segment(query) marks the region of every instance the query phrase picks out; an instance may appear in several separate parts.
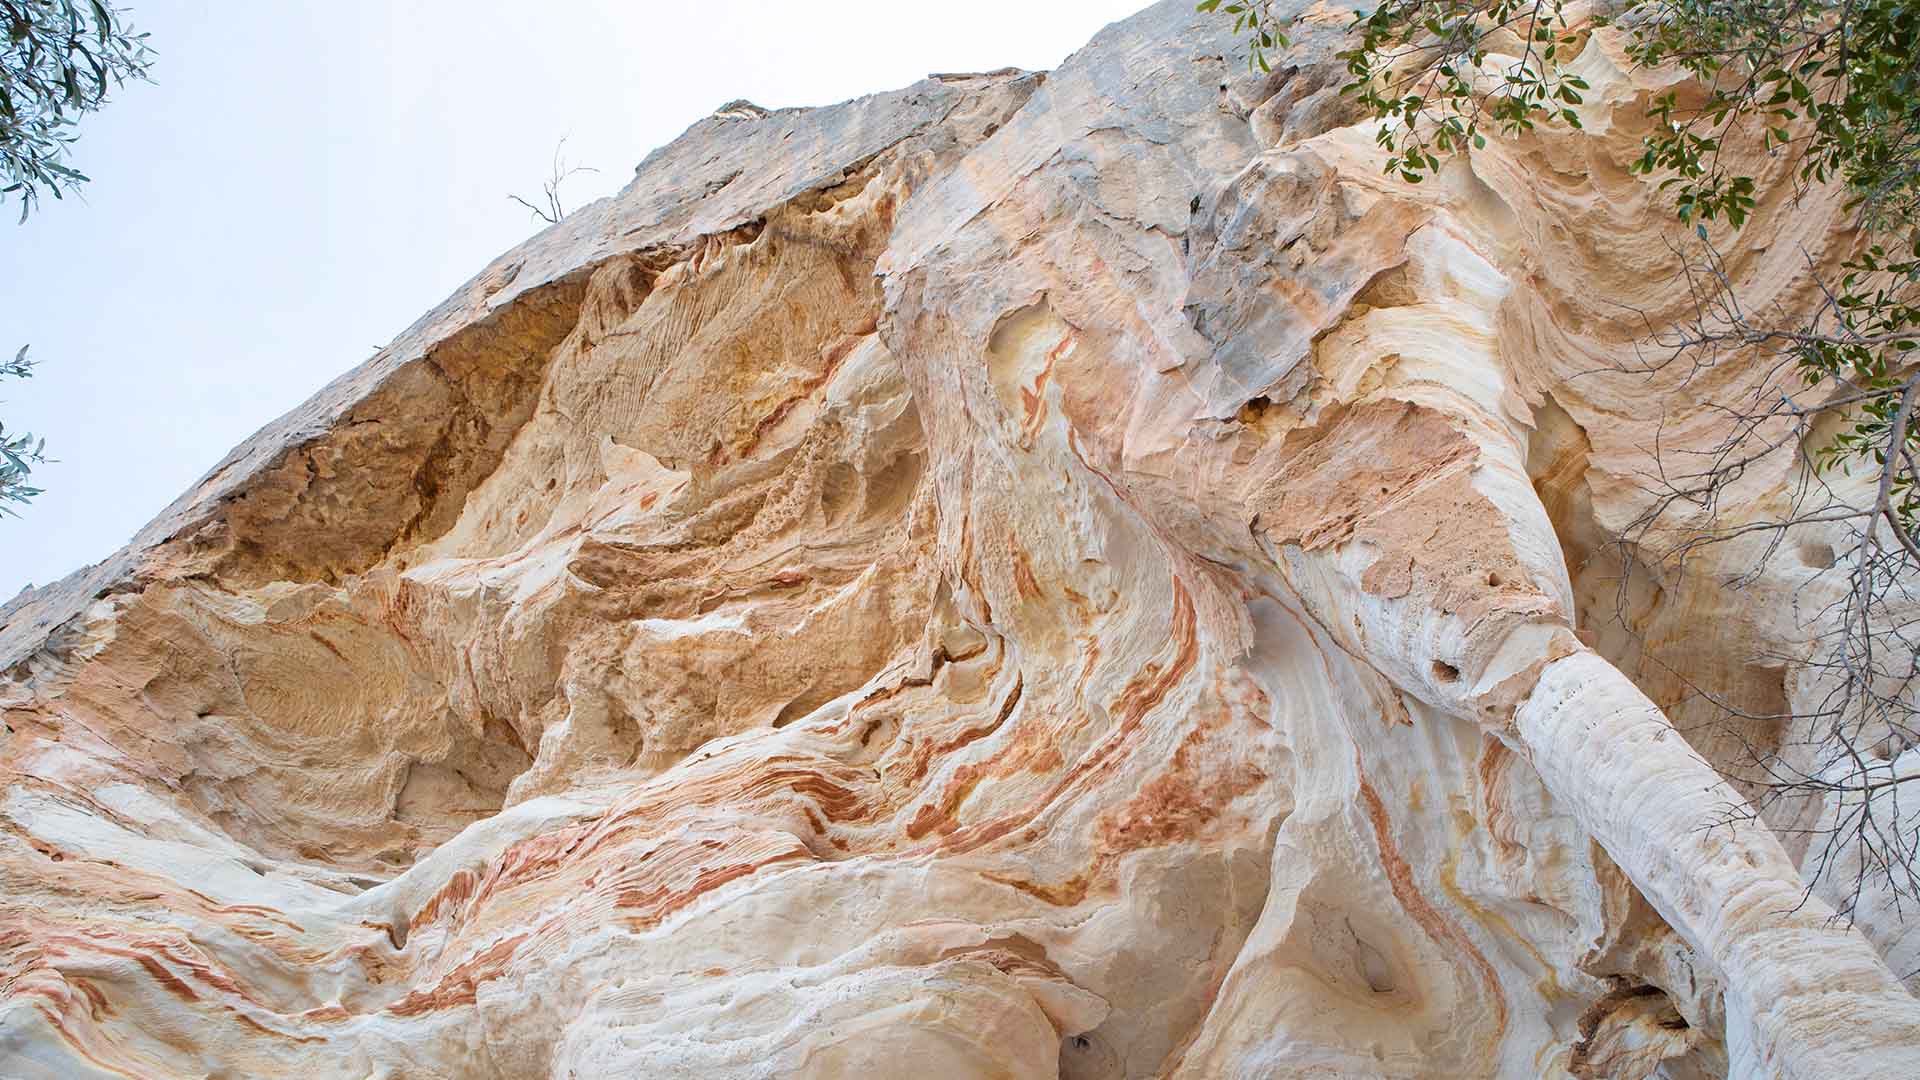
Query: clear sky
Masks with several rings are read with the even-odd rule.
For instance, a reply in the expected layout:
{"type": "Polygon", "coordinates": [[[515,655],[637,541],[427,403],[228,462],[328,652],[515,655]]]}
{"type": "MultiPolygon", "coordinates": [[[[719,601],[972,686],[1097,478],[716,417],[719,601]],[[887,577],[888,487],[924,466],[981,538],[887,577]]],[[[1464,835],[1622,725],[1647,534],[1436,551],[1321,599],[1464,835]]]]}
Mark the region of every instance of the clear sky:
{"type": "Polygon", "coordinates": [[[0,348],[29,343],[40,367],[32,380],[0,382],[0,421],[45,437],[56,463],[35,469],[34,482],[47,490],[15,519],[0,519],[0,601],[108,555],[239,441],[369,355],[490,260],[540,227],[507,194],[538,195],[560,138],[570,160],[601,170],[573,177],[564,190],[569,207],[618,189],[644,154],[728,100],[743,97],[765,106],[816,105],[906,85],[930,72],[1053,67],[1106,23],[1129,14],[1147,0],[970,0],[966,3],[604,0],[149,0],[133,3],[129,22],[150,33],[157,56],[151,85],[133,85],[82,124],[73,162],[94,181],[16,227],[12,203],[0,215],[0,348]]]}

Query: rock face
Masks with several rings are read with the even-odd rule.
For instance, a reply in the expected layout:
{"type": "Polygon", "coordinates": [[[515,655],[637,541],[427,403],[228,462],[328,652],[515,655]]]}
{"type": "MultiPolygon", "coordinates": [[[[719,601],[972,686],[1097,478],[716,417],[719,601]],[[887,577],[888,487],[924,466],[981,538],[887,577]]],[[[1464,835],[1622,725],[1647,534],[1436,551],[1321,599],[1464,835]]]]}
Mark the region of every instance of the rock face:
{"type": "MultiPolygon", "coordinates": [[[[1803,592],[1831,586],[1787,552],[1735,590],[1722,582],[1753,550],[1715,547],[1683,576],[1647,565],[1623,607],[1614,541],[1643,509],[1650,450],[1710,443],[1715,394],[1762,376],[1733,363],[1693,379],[1618,370],[1638,340],[1692,312],[1662,240],[1673,226],[1651,182],[1626,174],[1659,73],[1629,72],[1604,31],[1586,41],[1584,124],[1491,143],[1418,188],[1382,177],[1372,135],[1337,94],[1340,9],[1313,7],[1282,71],[1248,80],[1224,25],[1172,0],[1108,29],[1056,72],[948,76],[825,109],[725,108],[643,162],[630,186],[506,254],[377,357],[243,445],[111,560],[12,602],[1,615],[6,785],[0,807],[0,1073],[10,1077],[1177,1077],[1920,1076],[1920,1009],[1885,960],[1916,949],[1897,916],[1843,927],[1767,826],[1704,829],[1747,795],[1725,779],[1731,749],[1692,731],[1703,684],[1725,699],[1790,706],[1819,688],[1764,656],[1806,648],[1803,592]]],[[[1804,303],[1807,257],[1831,263],[1851,241],[1835,198],[1762,204],[1728,261],[1753,302],[1804,303]]],[[[1739,514],[1766,515],[1796,479],[1785,457],[1751,469],[1739,514]]]]}

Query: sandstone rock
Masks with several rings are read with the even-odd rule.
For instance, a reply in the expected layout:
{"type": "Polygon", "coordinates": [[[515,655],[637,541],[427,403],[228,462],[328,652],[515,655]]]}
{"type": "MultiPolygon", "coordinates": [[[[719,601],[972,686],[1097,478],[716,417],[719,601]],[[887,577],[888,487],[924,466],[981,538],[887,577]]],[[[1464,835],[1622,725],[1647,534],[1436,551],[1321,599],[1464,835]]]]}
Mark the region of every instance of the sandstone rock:
{"type": "MultiPolygon", "coordinates": [[[[1588,41],[1586,125],[1490,144],[1419,189],[1381,177],[1371,135],[1337,98],[1339,10],[1308,9],[1292,62],[1267,79],[1241,78],[1227,28],[1172,0],[1110,28],[1053,74],[940,75],[902,91],[805,111],[731,103],[641,164],[631,185],[507,253],[391,346],[240,447],[112,559],[0,608],[6,714],[0,1072],[8,1076],[1908,1076],[1920,1074],[1920,1009],[1881,958],[1913,959],[1907,922],[1877,906],[1858,932],[1833,923],[1769,828],[1701,829],[1741,795],[1675,678],[1779,700],[1817,689],[1752,657],[1806,640],[1779,596],[1818,584],[1809,566],[1771,561],[1743,594],[1719,586],[1719,567],[1659,581],[1612,631],[1613,540],[1638,513],[1651,438],[1711,440],[1713,393],[1760,376],[1735,366],[1695,383],[1616,370],[1645,326],[1617,317],[1624,302],[1658,325],[1686,317],[1686,295],[1656,271],[1669,218],[1626,161],[1654,73],[1627,71],[1604,33],[1588,41]]],[[[1830,262],[1849,241],[1833,198],[1763,204],[1731,263],[1747,289],[1788,304],[1805,291],[1801,249],[1830,262]]],[[[1766,463],[1748,480],[1752,515],[1780,501],[1792,463],[1766,463]]]]}

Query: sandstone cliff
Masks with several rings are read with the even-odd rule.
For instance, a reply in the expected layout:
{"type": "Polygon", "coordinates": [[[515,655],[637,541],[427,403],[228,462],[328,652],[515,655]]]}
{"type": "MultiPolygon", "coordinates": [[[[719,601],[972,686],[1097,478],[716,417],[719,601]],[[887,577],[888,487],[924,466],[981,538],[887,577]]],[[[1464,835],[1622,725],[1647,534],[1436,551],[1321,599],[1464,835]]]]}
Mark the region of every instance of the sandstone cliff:
{"type": "MultiPolygon", "coordinates": [[[[1370,132],[1337,96],[1339,8],[1313,7],[1283,71],[1251,80],[1220,23],[1170,0],[1104,32],[1056,72],[948,76],[825,109],[724,109],[644,161],[628,187],[504,255],[380,354],[238,448],[113,558],[0,610],[6,773],[0,820],[0,1073],[9,1077],[1920,1076],[1920,1008],[1898,980],[1917,960],[1911,933],[1883,911],[1850,930],[1804,888],[1790,832],[1702,828],[1743,799],[1688,687],[1782,708],[1819,691],[1799,668],[1755,659],[1804,649],[1819,560],[1778,552],[1737,589],[1754,550],[1716,547],[1684,575],[1641,565],[1623,605],[1615,540],[1644,507],[1649,450],[1713,439],[1713,395],[1755,375],[1734,365],[1691,379],[1618,370],[1639,339],[1691,312],[1667,268],[1670,218],[1649,183],[1626,173],[1656,74],[1627,71],[1604,33],[1586,42],[1584,125],[1490,144],[1418,188],[1383,178],[1370,132]]],[[[1728,263],[1750,296],[1791,305],[1850,240],[1833,199],[1763,203],[1728,263]]],[[[1744,514],[1765,515],[1793,482],[1792,461],[1768,459],[1743,480],[1744,514]]]]}

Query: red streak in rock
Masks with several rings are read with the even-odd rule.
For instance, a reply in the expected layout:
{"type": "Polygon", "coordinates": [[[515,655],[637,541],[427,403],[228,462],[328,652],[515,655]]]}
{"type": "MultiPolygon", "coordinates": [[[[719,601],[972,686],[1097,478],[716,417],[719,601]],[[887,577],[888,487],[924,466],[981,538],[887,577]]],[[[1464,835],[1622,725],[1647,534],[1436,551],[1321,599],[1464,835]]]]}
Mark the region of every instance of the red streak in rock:
{"type": "Polygon", "coordinates": [[[435,986],[428,990],[415,990],[388,1007],[386,1011],[396,1016],[405,1017],[475,1003],[479,985],[503,975],[510,959],[529,935],[525,932],[500,941],[471,957],[447,973],[435,986]]]}
{"type": "Polygon", "coordinates": [[[1014,546],[1012,550],[1014,566],[1014,575],[1017,592],[1024,599],[1037,599],[1045,595],[1032,569],[1028,553],[1022,547],[1014,546]]]}
{"type": "MultiPolygon", "coordinates": [[[[1028,825],[1076,784],[1107,769],[1112,758],[1131,745],[1144,717],[1195,668],[1198,657],[1195,607],[1187,590],[1176,574],[1172,580],[1174,611],[1170,631],[1176,654],[1163,669],[1157,661],[1147,663],[1129,682],[1109,712],[1119,721],[1113,733],[1066,770],[1040,798],[1015,815],[948,832],[940,846],[953,853],[976,850],[1028,825]]],[[[999,763],[1000,754],[981,767],[999,763]]]]}
{"type": "Polygon", "coordinates": [[[918,840],[934,831],[945,833],[953,831],[957,826],[950,816],[934,803],[928,803],[921,807],[907,826],[906,835],[911,840],[918,840]]]}
{"type": "Polygon", "coordinates": [[[622,891],[615,899],[615,907],[648,909],[646,914],[628,920],[635,929],[649,929],[658,925],[672,915],[688,906],[705,893],[713,891],[730,882],[750,875],[767,866],[799,857],[800,852],[782,852],[761,860],[710,868],[701,872],[687,889],[676,891],[664,885],[650,890],[631,889],[622,891]]]}
{"type": "Polygon", "coordinates": [[[350,663],[346,656],[330,642],[316,631],[309,630],[308,634],[310,638],[319,644],[343,663],[350,663]]]}
{"type": "Polygon", "coordinates": [[[265,1026],[246,1014],[235,1011],[234,1015],[242,1024],[260,1033],[273,1038],[285,1040],[297,1043],[313,1043],[326,1041],[322,1036],[298,1036],[276,1031],[265,1026]]]}
{"type": "Polygon", "coordinates": [[[1507,1028],[1508,1008],[1497,972],[1464,932],[1431,905],[1415,884],[1411,866],[1398,850],[1391,833],[1391,824],[1381,798],[1368,782],[1355,752],[1359,792],[1364,802],[1391,890],[1396,900],[1430,939],[1444,950],[1455,950],[1465,955],[1483,983],[1491,1007],[1495,1030],[1490,1045],[1483,1052],[1486,1068],[1483,1073],[1491,1076],[1493,1056],[1507,1028]]]}
{"type": "Polygon", "coordinates": [[[90,1018],[97,1021],[114,1013],[104,993],[89,980],[78,976],[66,978],[69,984],[79,990],[87,998],[90,1018]]]}
{"type": "Polygon", "coordinates": [[[999,710],[994,720],[987,724],[965,730],[947,742],[937,745],[934,749],[935,756],[945,756],[999,729],[1017,706],[1023,693],[1023,677],[1016,672],[1015,683],[999,710]]]}
{"type": "Polygon", "coordinates": [[[422,926],[432,923],[443,908],[461,904],[472,896],[479,882],[479,875],[471,869],[462,869],[452,875],[444,886],[433,895],[409,921],[409,926],[422,926]]]}

